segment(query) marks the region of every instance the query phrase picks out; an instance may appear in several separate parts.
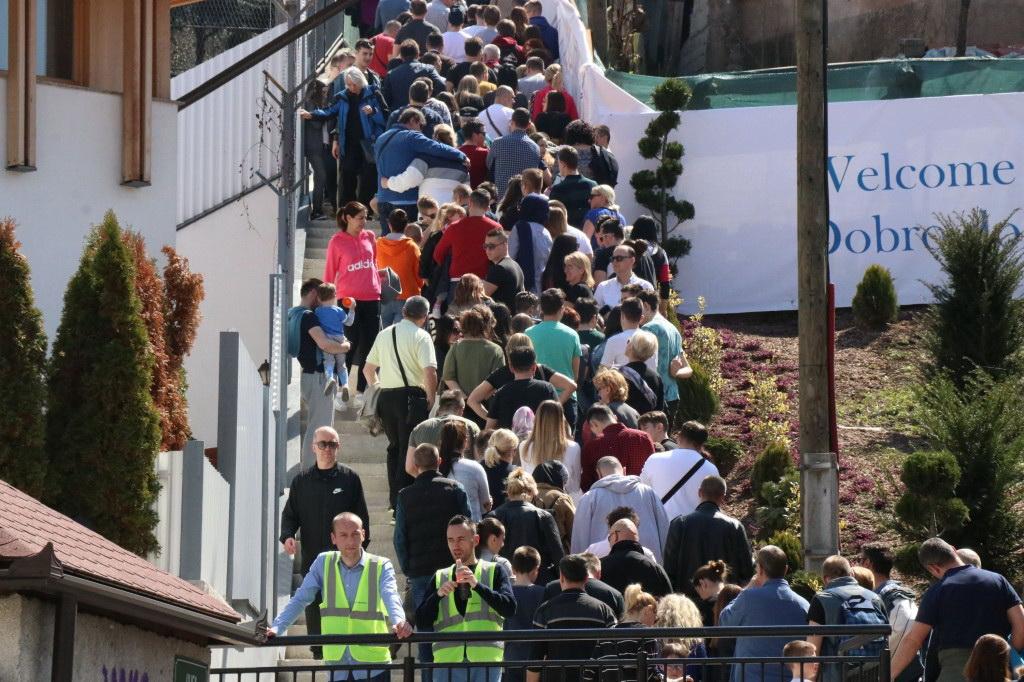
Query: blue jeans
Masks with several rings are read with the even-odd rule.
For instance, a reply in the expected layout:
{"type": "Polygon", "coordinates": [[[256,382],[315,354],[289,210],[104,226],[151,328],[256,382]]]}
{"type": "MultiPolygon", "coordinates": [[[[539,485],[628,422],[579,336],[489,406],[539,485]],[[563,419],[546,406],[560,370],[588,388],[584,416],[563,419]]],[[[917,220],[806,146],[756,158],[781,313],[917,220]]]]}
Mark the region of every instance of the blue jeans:
{"type": "Polygon", "coordinates": [[[381,305],[381,325],[382,329],[401,321],[402,317],[402,312],[405,300],[395,300],[381,305]]]}
{"type": "Polygon", "coordinates": [[[502,674],[502,667],[475,667],[473,668],[443,669],[434,669],[434,682],[500,682],[502,674]]]}
{"type": "MultiPolygon", "coordinates": [[[[415,610],[422,602],[425,598],[433,581],[434,575],[429,575],[425,576],[415,577],[408,578],[408,584],[410,588],[413,602],[412,607],[415,610]]],[[[420,663],[429,663],[433,661],[431,644],[427,643],[420,643],[418,647],[420,663]]],[[[430,669],[421,669],[420,674],[421,682],[432,682],[432,676],[434,671],[430,669]]]]}

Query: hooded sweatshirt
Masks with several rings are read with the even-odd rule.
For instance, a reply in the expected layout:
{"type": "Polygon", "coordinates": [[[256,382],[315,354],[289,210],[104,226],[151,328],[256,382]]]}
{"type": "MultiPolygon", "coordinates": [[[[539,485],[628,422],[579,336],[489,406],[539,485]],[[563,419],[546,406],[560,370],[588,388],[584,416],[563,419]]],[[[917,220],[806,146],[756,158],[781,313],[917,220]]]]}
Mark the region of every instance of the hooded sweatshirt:
{"type": "Polygon", "coordinates": [[[652,488],[641,482],[639,476],[614,474],[600,478],[578,502],[573,527],[571,547],[573,553],[584,552],[589,545],[607,537],[608,531],[606,520],[608,513],[618,507],[627,506],[635,510],[639,517],[638,529],[641,544],[653,551],[658,562],[662,562],[662,552],[668,532],[669,520],[659,498],[652,488]]]}
{"type": "Polygon", "coordinates": [[[379,270],[390,266],[398,276],[401,283],[402,291],[397,300],[405,300],[412,296],[420,294],[423,282],[419,275],[419,267],[420,251],[419,247],[413,239],[403,236],[394,236],[390,234],[385,237],[378,238],[376,242],[377,251],[376,263],[379,270]]]}
{"type": "Polygon", "coordinates": [[[336,285],[339,299],[346,296],[357,300],[370,301],[380,301],[381,287],[376,261],[376,246],[375,235],[372,231],[364,230],[354,237],[344,230],[339,230],[331,239],[328,245],[324,278],[324,282],[330,282],[336,285]]]}

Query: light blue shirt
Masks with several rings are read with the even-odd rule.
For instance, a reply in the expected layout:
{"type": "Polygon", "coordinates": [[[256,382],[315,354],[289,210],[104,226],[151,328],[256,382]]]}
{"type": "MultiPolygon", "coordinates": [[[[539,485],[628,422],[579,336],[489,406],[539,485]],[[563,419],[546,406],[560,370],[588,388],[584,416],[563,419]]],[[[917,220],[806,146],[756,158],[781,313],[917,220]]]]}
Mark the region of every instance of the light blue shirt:
{"type": "MultiPolygon", "coordinates": [[[[282,634],[298,617],[308,605],[312,604],[323,588],[323,576],[326,553],[320,553],[314,561],[300,586],[296,591],[287,605],[274,621],[272,626],[277,633],[282,634]]],[[[379,591],[391,626],[406,620],[401,597],[399,596],[394,568],[387,558],[377,557],[381,563],[379,582],[379,591]]],[[[355,599],[364,568],[370,555],[364,550],[358,563],[350,568],[342,561],[338,562],[346,598],[351,604],[355,599]]],[[[332,680],[358,679],[376,676],[383,670],[336,671],[332,675],[332,680]]],[[[337,663],[346,664],[357,664],[346,646],[343,658],[337,663]]]]}
{"type": "Polygon", "coordinates": [[[682,350],[682,337],[680,333],[671,322],[659,313],[655,313],[651,320],[641,328],[655,335],[658,341],[657,372],[662,381],[665,401],[673,401],[679,399],[678,385],[670,369],[672,359],[679,355],[682,350]]]}
{"type": "MultiPolygon", "coordinates": [[[[720,626],[806,626],[807,620],[808,602],[790,589],[788,582],[783,579],[770,579],[763,586],[744,589],[721,613],[720,626]]],[[[784,646],[792,637],[741,637],[736,640],[735,658],[748,658],[781,657],[784,646]]],[[[731,672],[731,682],[783,682],[781,667],[774,665],[764,666],[764,675],[762,679],[762,666],[755,664],[745,666],[733,664],[731,672]]]]}

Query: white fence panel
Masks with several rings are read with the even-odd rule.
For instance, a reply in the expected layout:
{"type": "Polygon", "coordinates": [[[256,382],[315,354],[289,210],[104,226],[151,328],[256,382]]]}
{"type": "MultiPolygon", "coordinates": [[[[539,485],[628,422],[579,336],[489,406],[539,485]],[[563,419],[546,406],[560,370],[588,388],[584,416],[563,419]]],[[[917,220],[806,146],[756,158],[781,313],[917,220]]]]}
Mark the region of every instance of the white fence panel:
{"type": "MultiPolygon", "coordinates": [[[[287,50],[282,49],[178,114],[178,197],[175,222],[179,225],[221,205],[260,183],[255,172],[271,177],[278,172],[277,150],[280,140],[279,121],[280,109],[272,100],[267,108],[263,107],[264,70],[279,81],[283,79],[287,50]]],[[[283,23],[173,78],[171,85],[172,99],[181,96],[286,31],[287,25],[283,23]]]]}

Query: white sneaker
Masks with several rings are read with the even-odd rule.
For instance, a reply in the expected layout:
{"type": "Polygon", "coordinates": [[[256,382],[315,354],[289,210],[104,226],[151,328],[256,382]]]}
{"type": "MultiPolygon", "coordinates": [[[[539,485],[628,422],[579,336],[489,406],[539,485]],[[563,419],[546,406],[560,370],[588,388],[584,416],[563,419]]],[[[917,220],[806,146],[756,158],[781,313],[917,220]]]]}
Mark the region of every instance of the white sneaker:
{"type": "Polygon", "coordinates": [[[337,387],[337,382],[336,378],[332,376],[327,382],[324,389],[324,395],[326,396],[330,395],[333,390],[337,387]]]}

